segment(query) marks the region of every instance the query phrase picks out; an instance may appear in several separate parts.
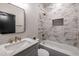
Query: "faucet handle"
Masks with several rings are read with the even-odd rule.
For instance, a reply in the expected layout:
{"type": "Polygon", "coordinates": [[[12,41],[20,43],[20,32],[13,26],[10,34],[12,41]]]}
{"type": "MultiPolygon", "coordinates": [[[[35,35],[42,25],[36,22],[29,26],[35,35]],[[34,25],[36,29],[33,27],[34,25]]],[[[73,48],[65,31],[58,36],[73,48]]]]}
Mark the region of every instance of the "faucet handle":
{"type": "Polygon", "coordinates": [[[13,43],[13,39],[11,37],[8,42],[9,43],[13,43]]]}
{"type": "Polygon", "coordinates": [[[15,39],[17,42],[18,40],[21,41],[21,37],[16,36],[15,39]]]}
{"type": "Polygon", "coordinates": [[[20,36],[18,40],[22,41],[21,40],[21,38],[20,36]]]}
{"type": "Polygon", "coordinates": [[[36,40],[36,37],[33,37],[34,40],[36,40]]]}
{"type": "Polygon", "coordinates": [[[15,40],[13,41],[17,42],[18,41],[18,37],[16,36],[15,35],[15,40]]]}

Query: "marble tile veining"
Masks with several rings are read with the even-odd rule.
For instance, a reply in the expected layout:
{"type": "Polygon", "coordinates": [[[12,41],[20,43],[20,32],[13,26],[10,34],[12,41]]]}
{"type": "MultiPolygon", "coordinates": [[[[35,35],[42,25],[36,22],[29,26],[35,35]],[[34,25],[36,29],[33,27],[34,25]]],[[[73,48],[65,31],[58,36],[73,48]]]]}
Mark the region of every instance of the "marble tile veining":
{"type": "Polygon", "coordinates": [[[44,7],[42,8],[43,10],[40,9],[41,13],[40,11],[40,16],[41,16],[39,20],[39,26],[40,24],[39,28],[40,28],[38,35],[40,36],[40,39],[42,39],[41,36],[43,34],[45,34],[45,39],[51,40],[55,41],[60,42],[71,45],[78,47],[79,47],[79,36],[78,38],[79,34],[79,25],[78,27],[79,23],[79,15],[78,17],[79,11],[79,4],[77,3],[62,3],[62,5],[57,7],[53,7],[55,6],[51,4],[48,4],[50,5],[46,7],[46,4],[44,9],[44,7]],[[64,25],[62,26],[54,26],[52,23],[52,19],[59,19],[60,18],[64,18],[64,22],[63,20],[64,25]],[[43,13],[46,13],[46,15],[43,15],[43,13]],[[47,10],[51,9],[50,10],[50,11],[47,10]],[[43,11],[44,10],[46,11],[43,11]]]}

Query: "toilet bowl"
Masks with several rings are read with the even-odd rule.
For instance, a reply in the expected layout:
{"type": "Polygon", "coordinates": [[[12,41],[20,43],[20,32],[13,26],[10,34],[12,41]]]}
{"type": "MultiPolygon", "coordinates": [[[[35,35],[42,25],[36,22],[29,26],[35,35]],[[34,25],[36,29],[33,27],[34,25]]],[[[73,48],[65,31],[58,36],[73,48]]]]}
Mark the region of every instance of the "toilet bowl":
{"type": "Polygon", "coordinates": [[[38,56],[49,56],[49,52],[46,50],[41,48],[39,49],[38,50],[38,56]]]}

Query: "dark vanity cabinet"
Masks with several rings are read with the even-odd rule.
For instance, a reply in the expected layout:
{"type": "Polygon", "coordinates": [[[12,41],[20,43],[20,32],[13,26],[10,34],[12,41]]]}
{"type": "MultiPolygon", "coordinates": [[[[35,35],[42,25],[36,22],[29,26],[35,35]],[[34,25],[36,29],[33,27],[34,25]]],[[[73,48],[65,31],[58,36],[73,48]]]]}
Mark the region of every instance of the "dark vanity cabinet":
{"type": "Polygon", "coordinates": [[[24,50],[20,52],[13,56],[37,56],[38,54],[38,48],[39,44],[37,43],[31,46],[26,49],[24,49],[24,50]]]}

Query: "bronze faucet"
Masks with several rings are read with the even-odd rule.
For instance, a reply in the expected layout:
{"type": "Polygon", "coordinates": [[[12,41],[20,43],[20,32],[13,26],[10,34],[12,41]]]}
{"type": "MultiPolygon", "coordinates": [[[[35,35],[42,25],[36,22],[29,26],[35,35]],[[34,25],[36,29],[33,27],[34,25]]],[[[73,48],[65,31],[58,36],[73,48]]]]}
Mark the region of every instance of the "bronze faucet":
{"type": "Polygon", "coordinates": [[[15,36],[14,38],[9,38],[11,39],[7,42],[11,43],[19,41],[17,40],[21,41],[21,37],[15,36]]]}
{"type": "Polygon", "coordinates": [[[15,36],[15,42],[19,41],[17,40],[21,41],[21,37],[15,36]]]}

